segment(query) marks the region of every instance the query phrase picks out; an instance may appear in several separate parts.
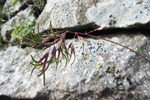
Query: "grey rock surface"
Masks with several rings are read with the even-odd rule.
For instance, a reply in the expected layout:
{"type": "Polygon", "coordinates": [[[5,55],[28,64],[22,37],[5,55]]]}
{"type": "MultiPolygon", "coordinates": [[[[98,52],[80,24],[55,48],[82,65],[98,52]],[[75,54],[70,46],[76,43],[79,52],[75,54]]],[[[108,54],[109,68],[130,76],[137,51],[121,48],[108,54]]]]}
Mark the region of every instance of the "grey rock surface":
{"type": "MultiPolygon", "coordinates": [[[[9,46],[3,49],[2,49],[0,43],[0,98],[11,98],[14,100],[22,99],[23,100],[82,100],[149,100],[150,98],[150,64],[142,58],[126,49],[117,45],[101,40],[85,37],[84,46],[84,51],[81,43],[76,39],[75,39],[74,43],[76,55],[76,59],[73,65],[71,66],[73,59],[73,57],[65,68],[65,58],[60,62],[57,71],[55,64],[51,65],[46,73],[46,87],[43,86],[42,77],[37,77],[39,70],[35,70],[31,78],[30,73],[33,67],[29,65],[31,60],[30,55],[37,55],[36,59],[38,60],[40,55],[41,57],[46,51],[39,50],[37,53],[35,49],[27,47],[24,50],[16,46],[9,46]]],[[[47,3],[44,8],[43,3],[40,3],[33,1],[33,2],[38,4],[39,9],[44,9],[39,17],[38,16],[35,32],[41,32],[49,30],[50,21],[52,22],[53,28],[58,29],[65,29],[78,31],[81,29],[86,29],[83,31],[87,31],[89,27],[94,28],[101,26],[106,26],[106,29],[113,28],[130,28],[142,25],[149,25],[150,17],[150,0],[81,0],[47,0],[47,3]]],[[[36,20],[35,16],[31,12],[31,7],[25,6],[25,2],[32,2],[32,0],[23,0],[23,3],[17,3],[11,6],[11,0],[7,0],[4,9],[11,11],[9,12],[3,10],[4,17],[6,16],[9,20],[2,26],[1,35],[4,40],[12,40],[10,36],[11,33],[17,24],[21,25],[23,23],[27,20],[18,16],[18,14],[31,20],[36,20]],[[15,13],[15,16],[10,14],[15,13]]],[[[149,31],[146,32],[137,30],[139,31],[134,32],[130,31],[121,32],[103,35],[103,37],[124,45],[133,49],[134,50],[139,52],[136,47],[137,45],[148,54],[150,55],[150,48],[149,31]]],[[[66,42],[67,46],[72,40],[68,39],[66,42]]],[[[101,32],[97,32],[97,34],[101,34],[101,32]]],[[[107,31],[110,33],[111,31],[107,31]]]]}
{"type": "Polygon", "coordinates": [[[47,0],[33,0],[34,5],[37,6],[40,11],[42,11],[44,8],[47,0]]]}
{"type": "Polygon", "coordinates": [[[23,24],[25,21],[30,20],[27,24],[30,25],[33,23],[31,21],[35,20],[35,17],[33,13],[32,14],[32,9],[33,8],[29,7],[24,10],[20,11],[17,15],[13,17],[4,24],[2,26],[1,32],[1,36],[2,36],[4,40],[10,40],[11,38],[11,34],[14,29],[16,26],[16,25],[20,25],[19,26],[23,24]]]}
{"type": "MultiPolygon", "coordinates": [[[[23,0],[20,2],[16,2],[13,4],[12,5],[13,0],[6,0],[5,4],[3,8],[2,15],[3,13],[3,17],[5,17],[9,19],[13,16],[15,15],[15,13],[19,12],[23,7],[24,9],[26,5],[27,7],[26,3],[30,3],[33,1],[31,0],[23,0]]],[[[17,1],[18,0],[16,0],[16,1],[17,1]]]]}
{"type": "Polygon", "coordinates": [[[105,26],[108,28],[117,28],[136,27],[136,26],[145,24],[149,23],[150,19],[150,1],[148,0],[143,0],[145,1],[139,0],[83,0],[57,0],[47,0],[47,3],[43,11],[39,17],[37,21],[37,28],[39,26],[39,30],[38,28],[35,29],[36,32],[42,32],[49,29],[49,24],[51,20],[53,27],[53,28],[60,29],[69,29],[71,30],[76,29],[85,28],[85,26],[93,26],[91,27],[100,26],[105,26]]]}
{"type": "MultiPolygon", "coordinates": [[[[6,48],[0,51],[0,95],[4,95],[9,96],[12,98],[28,98],[32,99],[37,100],[36,98],[40,98],[44,100],[76,100],[74,99],[81,100],[146,100],[150,99],[150,64],[144,60],[144,59],[124,48],[114,44],[101,40],[94,39],[90,38],[85,38],[85,42],[84,51],[82,45],[79,41],[75,39],[74,43],[76,55],[76,59],[73,65],[71,67],[72,58],[65,68],[65,60],[62,60],[59,65],[57,71],[55,64],[51,65],[46,73],[46,86],[44,87],[42,83],[42,77],[37,77],[38,69],[34,72],[32,77],[30,77],[30,72],[32,67],[28,65],[30,61],[30,55],[36,54],[36,50],[29,48],[22,49],[15,46],[6,48]],[[24,71],[22,70],[27,69],[24,71]]],[[[148,54],[150,54],[149,49],[150,42],[149,38],[144,35],[140,32],[134,32],[136,33],[128,32],[120,32],[118,33],[114,33],[105,35],[104,37],[111,40],[116,42],[127,46],[137,51],[136,44],[148,54]]],[[[38,51],[39,57],[45,52],[41,51],[38,51]]],[[[65,44],[69,44],[72,40],[67,40],[65,44]]],[[[36,59],[38,60],[38,56],[36,59]]]]}

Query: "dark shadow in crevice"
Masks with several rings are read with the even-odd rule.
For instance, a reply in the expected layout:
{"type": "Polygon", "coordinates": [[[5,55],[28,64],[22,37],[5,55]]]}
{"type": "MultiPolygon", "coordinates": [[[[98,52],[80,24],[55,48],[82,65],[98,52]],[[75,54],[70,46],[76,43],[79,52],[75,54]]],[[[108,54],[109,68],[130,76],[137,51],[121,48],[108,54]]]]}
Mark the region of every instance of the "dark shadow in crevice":
{"type": "Polygon", "coordinates": [[[13,99],[9,97],[4,95],[0,95],[0,100],[13,100],[13,99]]]}
{"type": "MultiPolygon", "coordinates": [[[[120,28],[117,28],[113,29],[106,29],[98,31],[97,31],[90,33],[91,35],[98,36],[105,38],[107,38],[115,36],[115,37],[120,35],[123,34],[128,36],[132,36],[131,37],[136,34],[142,34],[146,36],[146,37],[150,37],[150,29],[140,28],[123,28],[125,29],[120,28]]],[[[74,37],[74,34],[67,34],[67,37],[65,38],[70,39],[74,37]]],[[[80,30],[76,32],[82,32],[83,33],[88,32],[93,30],[95,29],[91,29],[87,30],[86,28],[86,31],[80,31],[80,30]]],[[[91,37],[84,35],[80,35],[83,37],[89,38],[91,37]]]]}
{"type": "Polygon", "coordinates": [[[40,97],[36,98],[32,98],[34,99],[29,98],[25,98],[13,99],[11,100],[50,100],[48,98],[44,97],[40,97]]]}
{"type": "MultiPolygon", "coordinates": [[[[103,30],[97,31],[90,33],[91,35],[98,36],[104,38],[119,37],[119,36],[124,34],[125,35],[132,38],[134,35],[138,34],[142,34],[146,36],[146,37],[150,37],[150,29],[144,27],[146,26],[144,24],[143,26],[131,28],[112,28],[106,29],[104,28],[103,30]]],[[[55,31],[66,31],[79,32],[84,33],[89,32],[98,28],[99,27],[95,25],[95,27],[93,23],[91,23],[87,25],[83,25],[82,27],[76,27],[72,29],[73,28],[58,29],[52,29],[55,31]]],[[[73,39],[75,34],[69,33],[67,33],[66,36],[66,40],[69,39],[73,39]]],[[[46,30],[48,31],[44,31],[43,33],[40,34],[50,34],[50,30],[46,30]]],[[[85,35],[79,35],[82,36],[84,38],[92,38],[94,37],[90,37],[85,35]]],[[[25,45],[24,49],[26,47],[25,45]]]]}
{"type": "Polygon", "coordinates": [[[12,98],[8,96],[4,95],[0,95],[0,100],[50,100],[46,97],[42,97],[34,98],[12,98]]]}

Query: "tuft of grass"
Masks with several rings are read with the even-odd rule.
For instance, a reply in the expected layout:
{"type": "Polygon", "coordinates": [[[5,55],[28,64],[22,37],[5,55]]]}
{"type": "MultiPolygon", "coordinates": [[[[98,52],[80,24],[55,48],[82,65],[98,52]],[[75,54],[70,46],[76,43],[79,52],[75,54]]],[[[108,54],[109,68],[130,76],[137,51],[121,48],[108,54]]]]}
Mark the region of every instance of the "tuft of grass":
{"type": "Polygon", "coordinates": [[[61,60],[60,60],[61,58],[59,57],[61,57],[66,60],[65,66],[65,68],[68,63],[73,54],[74,56],[74,60],[71,65],[74,63],[75,59],[75,52],[73,44],[73,41],[69,44],[68,48],[65,43],[66,34],[74,34],[74,36],[73,40],[76,36],[78,39],[83,45],[84,47],[84,38],[79,35],[83,35],[98,39],[101,39],[105,41],[110,42],[117,45],[121,46],[126,49],[130,50],[130,51],[135,53],[144,59],[148,62],[150,63],[150,61],[142,55],[135,51],[123,45],[112,41],[98,36],[91,35],[90,33],[97,31],[99,31],[103,29],[105,27],[101,27],[86,33],[75,32],[69,31],[57,31],[55,32],[53,31],[51,21],[50,24],[50,34],[48,35],[39,36],[40,39],[41,37],[41,41],[39,42],[35,42],[35,44],[31,47],[34,48],[39,47],[43,50],[49,49],[39,60],[35,60],[35,56],[34,58],[31,54],[31,57],[32,61],[30,62],[32,66],[34,66],[31,72],[31,76],[35,69],[40,69],[39,73],[38,77],[39,76],[43,75],[43,83],[45,87],[45,73],[49,67],[52,63],[56,63],[56,70],[58,67],[58,65],[61,60]],[[56,48],[55,44],[59,46],[56,48]],[[51,52],[50,51],[51,48],[53,48],[51,52]],[[50,55],[51,53],[51,57],[50,55]],[[63,56],[60,56],[61,55],[63,56]]]}
{"type": "MultiPolygon", "coordinates": [[[[82,43],[83,47],[83,51],[84,49],[84,38],[81,36],[87,36],[98,39],[102,39],[103,40],[120,46],[131,51],[131,52],[135,53],[150,63],[150,59],[149,61],[146,57],[150,58],[147,54],[145,54],[137,45],[137,47],[139,50],[143,55],[123,45],[112,41],[98,36],[91,35],[93,32],[102,30],[102,29],[106,27],[101,27],[96,29],[89,32],[81,33],[81,32],[63,31],[55,31],[53,30],[51,22],[50,23],[50,34],[46,34],[42,35],[38,34],[34,34],[34,28],[36,23],[35,21],[30,21],[30,19],[28,19],[21,25],[16,25],[16,26],[11,35],[13,37],[11,38],[16,38],[21,41],[21,44],[25,44],[37,49],[47,50],[47,51],[42,57],[37,60],[35,58],[36,56],[31,55],[31,59],[32,59],[30,63],[33,67],[31,71],[31,76],[36,69],[40,71],[39,72],[38,76],[44,75],[43,76],[43,84],[45,87],[45,74],[51,64],[55,63],[56,65],[56,69],[57,69],[59,64],[61,61],[61,59],[65,59],[65,68],[67,65],[69,60],[74,56],[74,59],[71,65],[74,63],[75,59],[75,50],[73,41],[68,45],[70,46],[66,46],[66,34],[74,34],[74,36],[72,40],[74,40],[74,38],[78,38],[78,40],[82,43]],[[26,23],[31,22],[32,22],[32,25],[29,25],[26,23]],[[57,45],[59,46],[56,46],[57,45]]],[[[21,1],[19,0],[13,0],[12,5],[16,2],[21,1]]],[[[19,16],[22,17],[24,16],[19,16]]],[[[1,41],[1,37],[0,39],[1,41]]]]}
{"type": "Polygon", "coordinates": [[[26,21],[20,26],[17,24],[13,31],[11,35],[13,39],[14,37],[15,39],[15,37],[20,40],[23,39],[24,36],[24,38],[31,33],[33,33],[34,28],[36,23],[35,21],[30,21],[33,23],[30,25],[28,25],[28,22],[31,20],[28,20],[26,21]]]}
{"type": "MultiPolygon", "coordinates": [[[[56,63],[56,68],[57,70],[60,61],[61,61],[60,57],[64,58],[66,61],[65,66],[66,68],[66,64],[67,66],[69,60],[70,60],[73,54],[75,56],[75,52],[74,50],[73,43],[70,43],[68,47],[67,47],[65,43],[66,33],[68,32],[64,32],[60,34],[59,32],[54,32],[52,28],[52,24],[50,22],[50,26],[51,34],[47,35],[40,40],[43,40],[39,42],[35,42],[35,44],[31,47],[33,48],[38,47],[39,49],[39,47],[44,50],[48,49],[49,47],[49,49],[39,60],[35,60],[33,56],[31,54],[31,59],[33,60],[29,63],[33,66],[34,66],[31,72],[31,76],[32,74],[33,73],[35,69],[39,69],[39,68],[41,69],[39,74],[38,76],[44,75],[43,76],[43,83],[45,87],[45,73],[49,67],[51,63],[56,63]],[[56,49],[55,43],[56,44],[59,43],[59,45],[56,49]],[[53,48],[51,52],[50,54],[50,48],[53,48]],[[50,56],[51,53],[51,58],[50,56]]],[[[75,57],[74,57],[74,61],[72,63],[75,61],[75,57]]]]}

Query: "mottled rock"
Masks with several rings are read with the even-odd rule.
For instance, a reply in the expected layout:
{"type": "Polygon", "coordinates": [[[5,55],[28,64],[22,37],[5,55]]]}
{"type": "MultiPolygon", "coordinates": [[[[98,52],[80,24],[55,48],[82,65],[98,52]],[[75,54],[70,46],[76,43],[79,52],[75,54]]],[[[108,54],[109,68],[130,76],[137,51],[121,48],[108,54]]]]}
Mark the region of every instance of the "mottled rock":
{"type": "Polygon", "coordinates": [[[44,8],[47,0],[33,0],[34,5],[37,6],[40,11],[42,11],[44,8]]]}
{"type": "MultiPolygon", "coordinates": [[[[26,8],[27,7],[26,3],[30,3],[33,1],[31,0],[20,0],[20,2],[15,2],[13,5],[12,1],[14,0],[6,0],[4,7],[3,6],[2,17],[5,18],[10,19],[11,17],[15,15],[15,13],[19,12],[21,10],[26,8]]],[[[17,1],[18,0],[16,0],[16,1],[17,1]]]]}
{"type": "Polygon", "coordinates": [[[97,2],[97,4],[88,9],[86,13],[86,17],[87,17],[89,21],[95,22],[96,25],[107,25],[107,27],[118,27],[120,28],[125,27],[136,26],[136,24],[147,24],[149,22],[150,14],[150,1],[148,0],[122,0],[102,0],[99,2],[97,2]]]}
{"type": "MultiPolygon", "coordinates": [[[[60,29],[74,29],[85,28],[85,26],[93,26],[91,27],[100,26],[106,26],[106,28],[120,28],[133,27],[149,23],[150,19],[150,1],[148,0],[100,0],[85,0],[87,1],[79,0],[47,0],[47,3],[43,11],[39,17],[37,21],[37,26],[39,26],[39,32],[42,32],[49,29],[49,24],[51,20],[52,22],[53,28],[60,29]]],[[[38,31],[38,28],[35,28],[36,32],[38,31]]]]}
{"type": "MultiPolygon", "coordinates": [[[[0,51],[0,95],[4,95],[9,96],[13,98],[28,98],[32,99],[33,98],[44,97],[44,100],[76,100],[74,99],[81,100],[143,100],[150,99],[150,85],[149,87],[150,81],[149,79],[150,75],[150,64],[140,57],[134,53],[124,48],[114,44],[101,40],[94,39],[90,38],[85,38],[84,47],[84,52],[82,45],[79,41],[75,40],[74,43],[76,55],[76,59],[73,65],[71,66],[73,59],[73,57],[65,68],[65,60],[62,60],[59,65],[57,71],[54,63],[49,68],[46,73],[46,86],[44,87],[42,83],[42,77],[37,77],[38,71],[37,69],[33,74],[31,78],[30,76],[31,66],[29,66],[30,59],[30,55],[36,54],[35,50],[30,48],[21,49],[16,46],[6,48],[0,51]],[[24,73],[22,71],[27,68],[24,73]]],[[[139,32],[132,33],[130,32],[120,32],[116,34],[115,33],[104,36],[106,38],[127,46],[137,51],[136,45],[140,46],[146,53],[150,54],[149,50],[150,40],[144,35],[139,32]]],[[[65,44],[69,44],[72,40],[67,40],[65,44]]],[[[40,57],[43,51],[38,51],[40,57]]]]}
{"type": "Polygon", "coordinates": [[[20,11],[17,15],[13,17],[4,24],[2,26],[1,32],[1,36],[2,36],[4,40],[10,40],[11,38],[11,34],[13,30],[16,26],[16,25],[20,25],[19,26],[23,24],[25,21],[30,20],[27,24],[30,25],[33,23],[31,21],[35,20],[35,17],[33,13],[32,14],[32,9],[33,8],[29,7],[24,10],[20,11]]]}

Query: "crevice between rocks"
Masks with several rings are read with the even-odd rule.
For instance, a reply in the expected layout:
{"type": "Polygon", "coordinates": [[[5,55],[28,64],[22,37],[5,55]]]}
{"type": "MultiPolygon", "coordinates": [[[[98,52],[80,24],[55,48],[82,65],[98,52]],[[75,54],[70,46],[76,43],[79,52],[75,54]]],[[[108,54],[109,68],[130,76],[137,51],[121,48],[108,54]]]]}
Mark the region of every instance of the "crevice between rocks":
{"type": "MultiPolygon", "coordinates": [[[[116,36],[114,35],[112,34],[122,34],[127,33],[125,34],[129,33],[132,34],[130,33],[134,34],[137,33],[141,33],[147,36],[150,36],[149,33],[150,31],[149,26],[150,28],[150,23],[144,24],[146,25],[142,24],[138,24],[137,22],[137,24],[129,26],[130,27],[122,28],[124,27],[120,28],[113,28],[115,27],[109,28],[104,28],[103,30],[97,31],[96,31],[90,34],[97,36],[108,37],[111,35],[116,36]],[[122,32],[124,33],[121,33],[122,32]]],[[[55,32],[56,30],[59,31],[66,30],[66,31],[81,32],[83,33],[91,31],[97,28],[99,28],[99,26],[97,26],[97,25],[93,23],[88,23],[90,24],[80,26],[76,26],[72,28],[67,28],[67,27],[63,29],[53,29],[55,32]]],[[[72,39],[74,36],[74,34],[67,34],[67,38],[66,36],[67,39],[72,39]]],[[[49,33],[50,30],[47,30],[42,33],[49,33]]],[[[87,37],[88,36],[83,35],[83,37],[87,37]]]]}
{"type": "MultiPolygon", "coordinates": [[[[142,27],[138,28],[140,27],[130,28],[120,28],[110,29],[106,29],[99,31],[98,31],[91,33],[92,35],[99,36],[103,38],[107,38],[116,37],[122,34],[124,34],[130,37],[131,37],[136,34],[140,34],[138,33],[145,35],[146,37],[150,37],[150,29],[146,28],[145,29],[143,25],[142,27]]],[[[63,29],[66,30],[70,30],[74,32],[81,32],[83,33],[88,32],[95,29],[95,27],[96,27],[98,26],[92,27],[91,28],[92,23],[91,25],[86,25],[82,27],[78,28],[77,26],[74,30],[70,29],[63,29]]],[[[68,39],[72,39],[74,36],[74,34],[69,34],[69,32],[66,36],[66,40],[68,39]]],[[[88,39],[86,38],[91,38],[91,37],[83,35],[79,35],[81,36],[83,36],[81,37],[88,39]]],[[[29,46],[23,45],[23,49],[24,48],[29,46]]],[[[44,33],[48,33],[50,31],[44,31],[46,32],[42,32],[44,33]]],[[[55,31],[58,30],[63,30],[61,29],[54,29],[55,31]]]]}
{"type": "Polygon", "coordinates": [[[30,99],[32,98],[12,98],[8,96],[4,95],[0,95],[0,100],[50,100],[46,97],[41,97],[30,99]]]}

